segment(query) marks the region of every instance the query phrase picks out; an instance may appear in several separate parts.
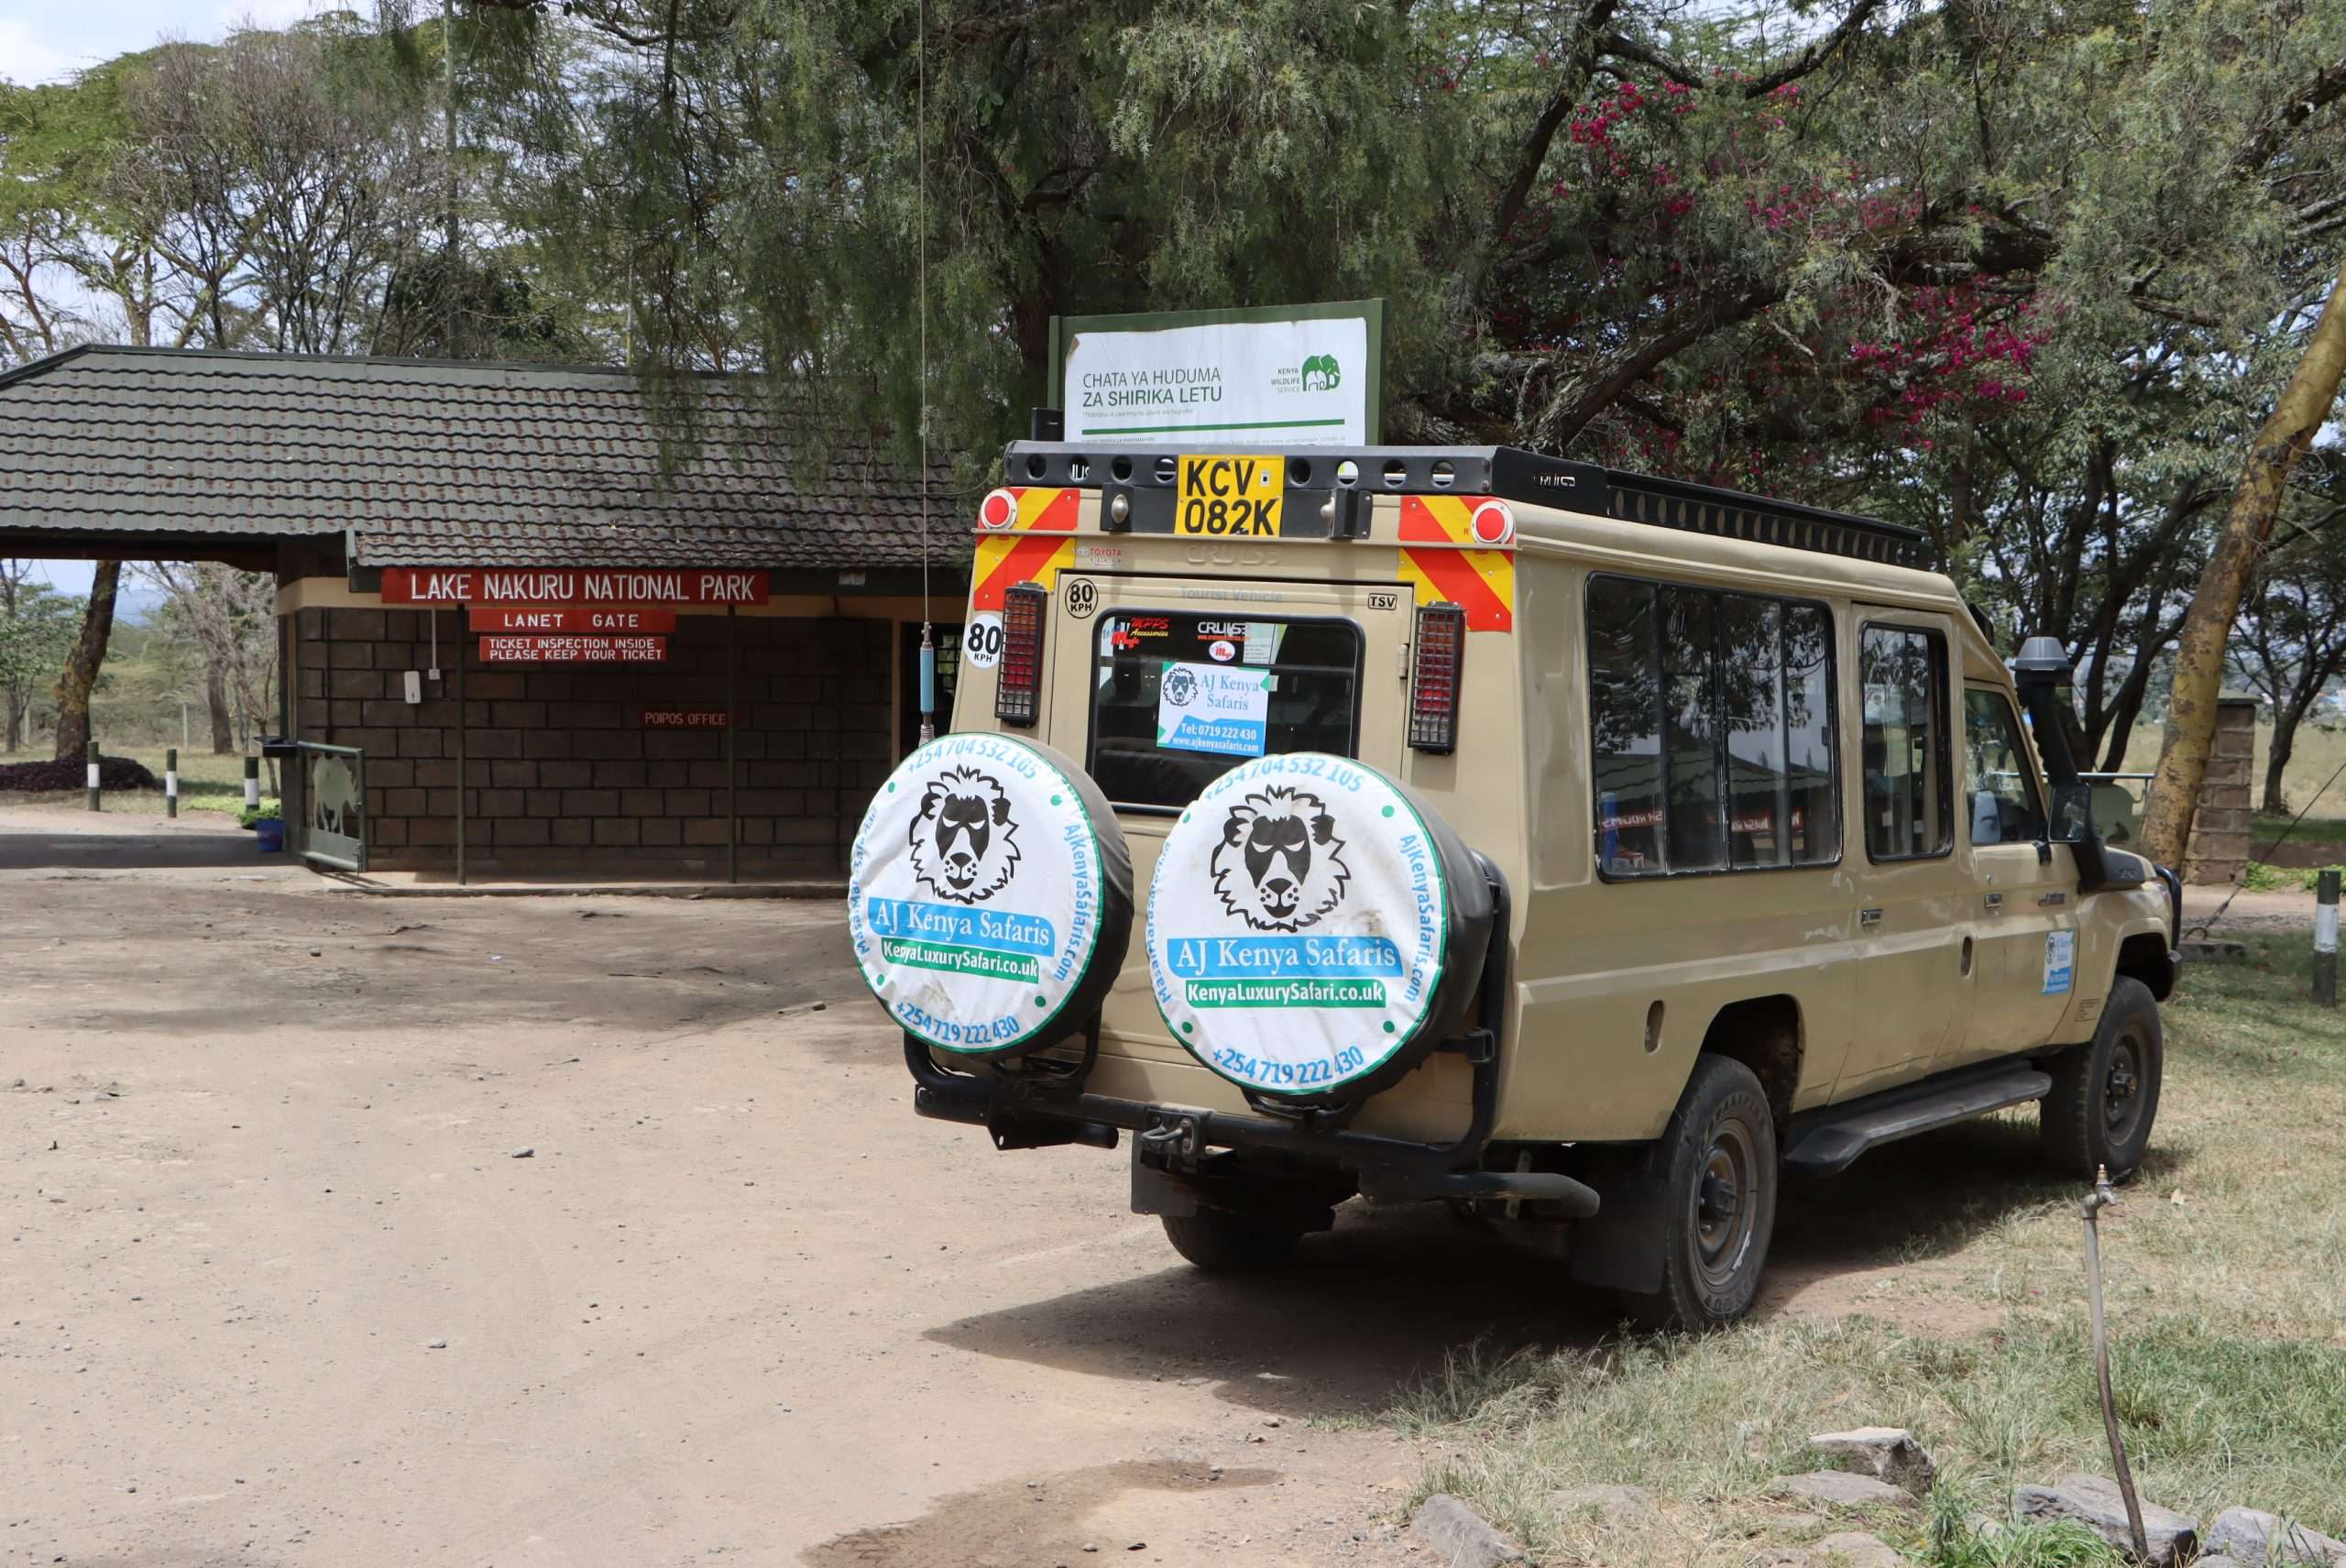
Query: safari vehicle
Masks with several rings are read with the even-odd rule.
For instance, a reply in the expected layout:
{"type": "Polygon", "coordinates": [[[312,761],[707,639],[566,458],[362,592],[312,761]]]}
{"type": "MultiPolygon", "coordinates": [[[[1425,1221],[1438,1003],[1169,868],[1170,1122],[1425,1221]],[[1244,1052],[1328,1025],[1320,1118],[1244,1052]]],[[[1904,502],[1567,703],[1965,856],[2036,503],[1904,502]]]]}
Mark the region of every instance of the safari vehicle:
{"type": "Polygon", "coordinates": [[[1215,1270],[1276,1264],[1355,1193],[1376,1204],[1443,1199],[1487,1218],[1661,1324],[1731,1321],[1753,1301],[1786,1172],[1830,1173],[1912,1134],[2034,1102],[2047,1158],[2069,1175],[2130,1174],[2144,1157],[2160,1094],[2162,1001],[2175,985],[2181,891],[2174,874],[2099,842],[2057,715],[2066,672],[2056,645],[2033,641],[2012,670],[1916,533],[1880,521],[1494,447],[1183,453],[1015,442],[982,509],[953,731],[913,754],[877,797],[853,850],[850,933],[864,976],[903,1027],[919,1114],[984,1126],[1002,1150],[1133,1141],[1132,1200],[1194,1265],[1215,1270]]]}

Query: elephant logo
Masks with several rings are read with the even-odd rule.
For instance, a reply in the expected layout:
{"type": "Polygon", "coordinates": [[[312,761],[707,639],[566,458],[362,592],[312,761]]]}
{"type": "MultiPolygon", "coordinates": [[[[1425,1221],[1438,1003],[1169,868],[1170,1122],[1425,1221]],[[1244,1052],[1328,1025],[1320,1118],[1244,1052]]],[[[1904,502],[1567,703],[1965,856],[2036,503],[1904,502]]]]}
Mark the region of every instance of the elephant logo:
{"type": "Polygon", "coordinates": [[[1337,360],[1332,354],[1306,357],[1301,367],[1302,387],[1306,391],[1335,389],[1341,383],[1342,376],[1337,360]]]}

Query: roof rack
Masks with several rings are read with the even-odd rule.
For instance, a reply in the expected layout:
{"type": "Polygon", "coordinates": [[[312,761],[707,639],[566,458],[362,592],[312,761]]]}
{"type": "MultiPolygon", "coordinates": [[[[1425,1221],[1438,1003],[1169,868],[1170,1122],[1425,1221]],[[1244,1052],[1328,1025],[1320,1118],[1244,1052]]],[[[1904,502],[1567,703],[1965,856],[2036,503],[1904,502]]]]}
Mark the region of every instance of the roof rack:
{"type": "MultiPolygon", "coordinates": [[[[1306,492],[1317,499],[1345,492],[1487,495],[1631,521],[1922,569],[1934,566],[1927,538],[1916,530],[1863,516],[1539,455],[1509,446],[1317,446],[1296,448],[1216,444],[1214,455],[1274,457],[1285,465],[1288,495],[1306,492]]],[[[1177,488],[1178,453],[1159,445],[1135,448],[1061,442],[1014,441],[1005,447],[1004,472],[1007,484],[1130,490],[1140,532],[1153,532],[1146,520],[1162,508],[1169,519],[1170,497],[1154,494],[1177,488]]]]}

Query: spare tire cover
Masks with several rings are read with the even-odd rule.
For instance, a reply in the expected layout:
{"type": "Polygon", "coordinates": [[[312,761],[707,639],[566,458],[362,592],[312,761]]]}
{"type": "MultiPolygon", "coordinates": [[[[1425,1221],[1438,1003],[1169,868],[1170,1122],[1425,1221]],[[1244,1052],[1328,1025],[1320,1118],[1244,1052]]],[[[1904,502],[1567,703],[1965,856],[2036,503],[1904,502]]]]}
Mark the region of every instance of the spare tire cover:
{"type": "Polygon", "coordinates": [[[976,1057],[1007,1058],[1064,1039],[1096,1014],[1125,956],[1132,925],[1133,883],[1130,852],[1105,797],[1078,765],[1048,747],[1009,736],[972,733],[947,735],[913,751],[878,791],[856,834],[850,861],[849,923],[852,951],[873,994],[907,1032],[940,1050],[976,1057]]]}
{"type": "Polygon", "coordinates": [[[1407,1071],[1472,1016],[1493,922],[1491,889],[1471,851],[1431,806],[1375,769],[1347,759],[1310,752],[1264,756],[1211,783],[1169,829],[1152,880],[1145,938],[1155,997],[1174,1036],[1210,1069],[1247,1089],[1277,1097],[1353,1096],[1380,1089],[1407,1071]]]}

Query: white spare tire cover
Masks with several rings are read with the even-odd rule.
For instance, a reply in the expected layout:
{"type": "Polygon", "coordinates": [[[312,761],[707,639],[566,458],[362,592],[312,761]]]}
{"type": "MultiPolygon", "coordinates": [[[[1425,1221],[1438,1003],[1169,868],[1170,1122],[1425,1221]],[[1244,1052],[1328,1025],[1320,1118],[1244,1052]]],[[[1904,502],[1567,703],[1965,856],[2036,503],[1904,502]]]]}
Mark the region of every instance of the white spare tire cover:
{"type": "Polygon", "coordinates": [[[1465,845],[1429,806],[1375,769],[1346,759],[1311,752],[1265,756],[1221,776],[1183,813],[1168,834],[1150,889],[1145,940],[1156,1001],[1174,1036],[1211,1070],[1251,1091],[1276,1097],[1358,1096],[1395,1080],[1472,1017],[1492,927],[1491,889],[1465,845]]]}
{"type": "Polygon", "coordinates": [[[948,734],[913,751],[875,795],[854,839],[850,861],[849,923],[852,948],[866,983],[903,1029],[940,1050],[975,1057],[1005,1058],[1065,1039],[1094,1015],[1124,959],[1132,924],[1133,883],[1130,852],[1103,795],[1077,764],[1047,747],[1006,735],[948,734]]]}

